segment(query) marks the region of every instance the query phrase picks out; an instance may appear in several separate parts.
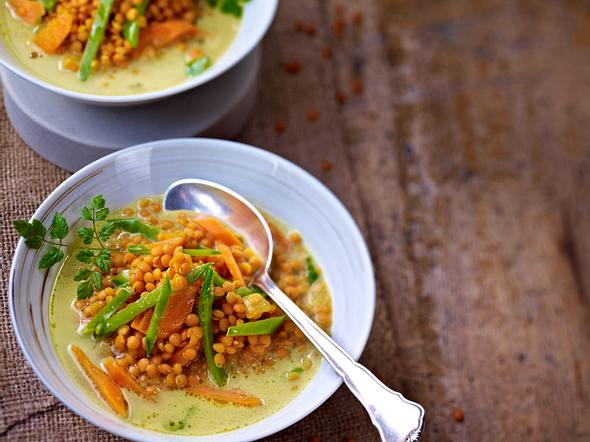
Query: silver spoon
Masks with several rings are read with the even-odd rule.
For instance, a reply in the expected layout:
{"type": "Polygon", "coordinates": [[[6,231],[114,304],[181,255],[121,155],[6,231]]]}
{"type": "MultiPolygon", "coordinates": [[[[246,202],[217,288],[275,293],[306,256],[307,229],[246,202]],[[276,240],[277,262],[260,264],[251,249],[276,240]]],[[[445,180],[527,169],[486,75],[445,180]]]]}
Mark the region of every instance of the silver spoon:
{"type": "Polygon", "coordinates": [[[250,247],[256,251],[265,264],[254,277],[254,283],[265,291],[301,330],[320,352],[337,373],[341,376],[351,391],[364,406],[378,430],[382,440],[388,442],[417,441],[423,428],[424,416],[424,408],[418,404],[407,400],[401,394],[390,389],[381,382],[366,368],[353,360],[339,345],[318,326],[286,295],[282,292],[269,276],[269,270],[272,258],[273,240],[268,224],[259,211],[243,197],[228,188],[213,182],[197,179],[187,179],[174,182],[167,190],[164,197],[164,209],[169,210],[191,210],[219,218],[242,234],[250,247]]]}

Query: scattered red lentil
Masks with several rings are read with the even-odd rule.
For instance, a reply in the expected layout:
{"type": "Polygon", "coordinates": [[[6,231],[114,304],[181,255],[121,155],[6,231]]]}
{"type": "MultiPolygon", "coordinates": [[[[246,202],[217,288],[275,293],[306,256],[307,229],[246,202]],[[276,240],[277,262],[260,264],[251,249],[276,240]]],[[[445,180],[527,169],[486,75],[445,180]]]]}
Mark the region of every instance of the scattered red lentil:
{"type": "Polygon", "coordinates": [[[317,436],[314,435],[309,438],[309,442],[320,442],[320,440],[318,436],[317,436]]]}
{"type": "Polygon", "coordinates": [[[301,64],[298,60],[294,60],[292,61],[284,64],[284,71],[290,74],[295,74],[299,72],[301,68],[301,64]]]}
{"type": "Polygon", "coordinates": [[[323,171],[327,172],[331,170],[333,166],[332,162],[326,159],[327,160],[323,160],[320,166],[323,171]]]}
{"type": "Polygon", "coordinates": [[[336,95],[336,99],[339,103],[340,104],[345,104],[348,100],[348,95],[343,92],[337,92],[336,95]]]}
{"type": "Polygon", "coordinates": [[[310,122],[314,122],[315,121],[319,118],[319,114],[318,110],[314,108],[310,108],[307,112],[307,117],[310,122]]]}
{"type": "Polygon", "coordinates": [[[464,418],[464,412],[460,409],[458,408],[454,410],[452,414],[452,417],[455,422],[463,422],[464,418]]]}
{"type": "Polygon", "coordinates": [[[301,20],[295,20],[294,25],[294,31],[299,32],[304,30],[305,28],[305,23],[301,20]]]}
{"type": "Polygon", "coordinates": [[[280,134],[284,132],[286,128],[286,124],[284,121],[280,120],[278,120],[275,125],[275,129],[276,133],[280,134]]]}
{"type": "Polygon", "coordinates": [[[363,20],[363,16],[361,12],[357,11],[351,15],[351,23],[356,26],[360,26],[362,24],[363,20]]]}
{"type": "Polygon", "coordinates": [[[346,442],[356,442],[354,438],[352,437],[348,437],[343,441],[346,442]]]}
{"type": "Polygon", "coordinates": [[[363,85],[361,81],[359,80],[353,80],[351,84],[351,89],[353,93],[357,94],[361,94],[363,91],[363,85]]]}
{"type": "Polygon", "coordinates": [[[329,47],[323,47],[321,50],[321,54],[324,59],[331,59],[333,55],[333,52],[331,48],[329,47]]]}
{"type": "Polygon", "coordinates": [[[306,29],[306,33],[311,37],[315,36],[316,32],[316,27],[313,25],[308,25],[306,29]]]}
{"type": "Polygon", "coordinates": [[[343,36],[345,29],[346,24],[343,18],[338,18],[333,22],[332,27],[332,31],[337,38],[341,38],[343,36]]]}

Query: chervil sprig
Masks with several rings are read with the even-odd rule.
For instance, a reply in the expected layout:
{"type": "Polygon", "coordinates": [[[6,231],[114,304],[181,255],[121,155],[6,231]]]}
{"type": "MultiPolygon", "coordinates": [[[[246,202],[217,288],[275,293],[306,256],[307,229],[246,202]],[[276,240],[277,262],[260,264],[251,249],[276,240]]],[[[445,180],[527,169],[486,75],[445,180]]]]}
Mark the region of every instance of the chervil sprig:
{"type": "Polygon", "coordinates": [[[64,253],[62,249],[63,243],[63,239],[68,235],[69,227],[65,218],[61,213],[56,212],[49,230],[49,235],[51,239],[46,239],[47,234],[47,230],[43,224],[38,220],[34,219],[30,222],[19,220],[13,221],[13,225],[21,237],[23,237],[27,246],[32,249],[39,249],[45,244],[49,245],[45,253],[41,258],[38,265],[40,269],[45,269],[52,266],[64,258],[64,253]]]}

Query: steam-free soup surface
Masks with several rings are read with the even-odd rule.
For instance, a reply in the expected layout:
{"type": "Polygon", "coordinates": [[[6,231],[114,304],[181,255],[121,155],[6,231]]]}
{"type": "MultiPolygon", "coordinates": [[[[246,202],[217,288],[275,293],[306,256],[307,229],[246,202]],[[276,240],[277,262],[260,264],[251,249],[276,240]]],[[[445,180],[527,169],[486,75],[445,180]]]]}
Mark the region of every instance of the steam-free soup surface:
{"type": "MultiPolygon", "coordinates": [[[[125,95],[149,92],[167,88],[186,81],[190,78],[185,71],[186,53],[176,45],[166,48],[154,58],[142,58],[132,62],[125,68],[114,68],[95,72],[84,82],[79,79],[77,73],[66,69],[62,65],[65,55],[45,55],[31,42],[34,28],[13,17],[4,3],[0,8],[0,21],[2,38],[28,72],[45,81],[64,88],[78,92],[103,95],[125,95]]],[[[218,9],[211,9],[207,7],[196,24],[202,35],[190,40],[191,46],[199,49],[210,58],[212,64],[219,60],[232,43],[240,27],[240,20],[232,15],[223,13],[218,9]]]]}

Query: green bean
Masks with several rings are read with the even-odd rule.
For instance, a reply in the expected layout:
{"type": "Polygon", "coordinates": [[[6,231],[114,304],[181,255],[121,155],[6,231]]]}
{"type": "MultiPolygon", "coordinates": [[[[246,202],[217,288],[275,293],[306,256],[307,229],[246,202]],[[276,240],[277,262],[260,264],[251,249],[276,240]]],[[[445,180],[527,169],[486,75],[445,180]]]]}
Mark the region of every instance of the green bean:
{"type": "Polygon", "coordinates": [[[87,42],[85,47],[80,66],[79,76],[82,81],[86,81],[90,74],[92,61],[95,59],[104,38],[107,25],[114,0],[99,0],[98,8],[93,22],[87,42]]]}
{"type": "Polygon", "coordinates": [[[305,259],[307,270],[307,280],[310,285],[314,283],[319,277],[319,275],[314,265],[312,258],[309,256],[305,259]]]}
{"type": "Polygon", "coordinates": [[[249,322],[234,326],[229,327],[227,331],[227,336],[240,336],[263,335],[274,333],[285,320],[285,316],[279,316],[253,322],[249,322]]]}
{"type": "Polygon", "coordinates": [[[163,289],[163,283],[155,289],[148,293],[118,312],[102,324],[104,324],[97,335],[102,336],[114,332],[121,326],[128,323],[137,317],[137,316],[155,305],[163,289]]]}
{"type": "Polygon", "coordinates": [[[129,233],[138,233],[149,239],[153,241],[157,240],[157,236],[160,230],[156,227],[145,223],[137,219],[133,218],[127,219],[111,219],[107,222],[113,223],[116,227],[129,233]]]}
{"type": "Polygon", "coordinates": [[[131,296],[132,292],[127,288],[121,288],[111,301],[104,306],[84,327],[81,331],[81,335],[89,335],[97,330],[98,326],[102,324],[113,315],[122,304],[131,296]]]}
{"type": "Polygon", "coordinates": [[[162,284],[162,289],[154,309],[154,312],[151,318],[149,326],[145,336],[146,340],[146,353],[149,358],[158,335],[158,327],[167,307],[169,298],[172,291],[168,276],[166,276],[162,284]]]}
{"type": "Polygon", "coordinates": [[[242,297],[245,297],[255,293],[259,294],[265,298],[269,295],[257,286],[250,286],[248,287],[241,287],[234,290],[236,294],[237,294],[242,297]]]}
{"type": "Polygon", "coordinates": [[[224,386],[227,381],[227,374],[223,367],[218,367],[214,361],[214,354],[213,345],[214,341],[213,332],[212,310],[214,297],[213,290],[213,271],[209,266],[204,273],[204,279],[201,287],[198,308],[198,314],[203,335],[202,339],[204,352],[210,374],[217,385],[224,386]]]}
{"type": "Polygon", "coordinates": [[[207,268],[211,268],[213,275],[213,284],[216,286],[222,286],[226,280],[219,275],[212,267],[212,263],[206,263],[192,269],[186,276],[188,282],[191,284],[195,283],[204,273],[207,268]]]}
{"type": "Polygon", "coordinates": [[[142,0],[141,4],[136,7],[137,12],[137,16],[133,21],[126,20],[123,27],[123,34],[125,38],[131,45],[134,49],[138,46],[140,30],[139,22],[139,18],[143,15],[149,3],[149,0],[142,0]]]}
{"type": "Polygon", "coordinates": [[[185,249],[184,248],[183,253],[193,256],[199,257],[208,256],[218,255],[221,253],[217,250],[208,248],[198,248],[196,249],[185,249]]]}

